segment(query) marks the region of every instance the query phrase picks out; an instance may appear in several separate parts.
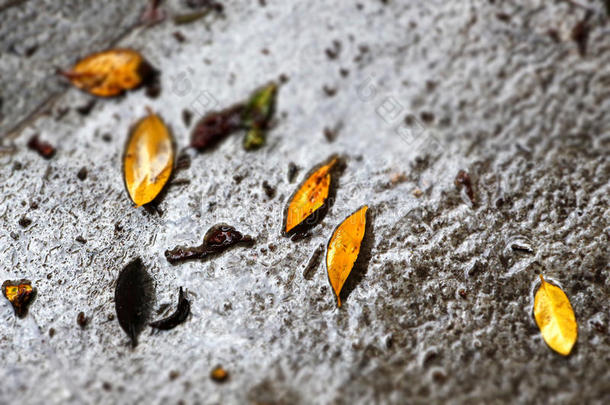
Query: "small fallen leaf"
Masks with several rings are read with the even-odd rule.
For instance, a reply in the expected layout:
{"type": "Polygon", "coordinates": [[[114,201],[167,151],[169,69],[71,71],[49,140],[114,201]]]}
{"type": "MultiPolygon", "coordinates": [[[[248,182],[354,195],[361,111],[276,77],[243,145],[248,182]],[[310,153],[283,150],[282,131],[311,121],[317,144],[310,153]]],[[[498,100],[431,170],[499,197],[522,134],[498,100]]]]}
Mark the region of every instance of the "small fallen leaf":
{"type": "Polygon", "coordinates": [[[203,243],[199,246],[191,247],[179,246],[171,250],[165,250],[166,259],[173,264],[182,261],[197,259],[201,259],[213,254],[218,254],[230,248],[231,246],[243,243],[249,244],[253,243],[253,239],[248,235],[244,235],[231,226],[224,224],[217,224],[210,228],[204,237],[203,243]]]}
{"type": "Polygon", "coordinates": [[[119,95],[125,91],[137,88],[154,76],[155,69],[136,51],[129,49],[113,49],[95,53],[77,62],[71,70],[59,72],[71,81],[73,85],[94,95],[102,97],[110,97],[119,95]]]}
{"type": "Polygon", "coordinates": [[[173,169],[174,159],[174,143],[169,130],[158,115],[151,113],[136,123],[130,133],[126,147],[123,165],[125,185],[132,201],[138,206],[144,205],[154,200],[162,190],[169,179],[173,169]]]}
{"type": "Polygon", "coordinates": [[[185,321],[190,313],[191,306],[190,302],[186,297],[186,295],[183,291],[182,287],[180,287],[179,292],[179,298],[177,307],[176,311],[169,316],[161,320],[150,323],[151,327],[161,330],[170,330],[174,328],[185,321]]]}
{"type": "Polygon", "coordinates": [[[534,313],[537,324],[546,343],[554,350],[560,354],[565,356],[569,355],[577,339],[577,324],[573,310],[569,300],[565,293],[558,287],[546,282],[541,274],[541,285],[536,294],[534,304],[534,313]]]}
{"type": "Polygon", "coordinates": [[[243,124],[248,130],[244,139],[244,148],[247,150],[254,150],[259,148],[264,145],[266,138],[266,130],[273,115],[275,108],[275,103],[278,85],[272,82],[259,89],[255,90],[246,105],[243,117],[243,124]]]}
{"type": "Polygon", "coordinates": [[[2,285],[2,290],[3,294],[9,301],[12,305],[15,313],[18,318],[23,318],[27,315],[29,306],[36,296],[37,291],[31,284],[29,280],[24,279],[17,281],[7,280],[2,285]]]}
{"type": "Polygon", "coordinates": [[[306,225],[315,223],[315,221],[307,220],[317,211],[326,205],[332,185],[332,173],[339,160],[338,156],[332,156],[327,161],[317,166],[309,173],[304,181],[290,199],[285,211],[283,233],[285,236],[289,236],[297,232],[302,227],[299,225],[306,225]]]}
{"type": "Polygon", "coordinates": [[[345,219],[335,230],[328,244],[326,260],[329,280],[331,285],[337,298],[337,306],[341,307],[340,293],[356,262],[359,255],[366,228],[368,206],[365,205],[345,219]]]}
{"type": "Polygon", "coordinates": [[[154,298],[154,289],[153,280],[144,267],[141,259],[137,258],[131,262],[121,271],[117,280],[115,291],[115,302],[117,317],[120,326],[127,334],[130,338],[134,348],[137,344],[137,340],[138,336],[143,329],[148,320],[154,298]]]}

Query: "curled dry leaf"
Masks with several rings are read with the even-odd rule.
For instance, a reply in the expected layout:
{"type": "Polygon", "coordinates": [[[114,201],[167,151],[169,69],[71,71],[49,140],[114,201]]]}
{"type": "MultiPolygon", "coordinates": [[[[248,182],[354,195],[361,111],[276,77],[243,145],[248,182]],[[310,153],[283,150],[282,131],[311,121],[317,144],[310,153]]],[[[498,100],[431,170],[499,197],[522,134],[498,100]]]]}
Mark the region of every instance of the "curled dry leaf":
{"type": "Polygon", "coordinates": [[[365,205],[345,219],[335,230],[328,244],[326,260],[329,280],[337,299],[337,306],[341,307],[340,293],[353,268],[360,253],[361,246],[365,233],[366,227],[368,206],[365,205]]]}
{"type": "Polygon", "coordinates": [[[27,315],[29,306],[36,296],[37,291],[31,284],[29,280],[24,279],[16,281],[8,280],[2,284],[2,292],[12,305],[15,313],[18,318],[23,318],[27,315]]]}
{"type": "Polygon", "coordinates": [[[214,111],[207,114],[198,121],[191,134],[191,146],[201,152],[213,147],[229,135],[242,128],[241,118],[244,106],[239,103],[226,109],[219,111],[214,111]]]}
{"type": "Polygon", "coordinates": [[[193,247],[189,247],[179,246],[171,250],[165,251],[165,255],[168,261],[173,264],[182,261],[197,259],[201,259],[213,254],[218,254],[228,249],[232,246],[237,244],[244,243],[251,244],[254,240],[248,235],[244,235],[231,226],[224,224],[217,224],[208,230],[201,245],[193,247]]]}
{"type": "Polygon", "coordinates": [[[170,330],[174,328],[185,321],[190,313],[191,306],[190,302],[186,297],[186,295],[183,291],[182,287],[180,287],[179,292],[179,298],[177,308],[175,312],[169,316],[161,320],[150,323],[151,327],[162,330],[170,330]]]}
{"type": "Polygon", "coordinates": [[[565,356],[569,355],[577,339],[578,331],[578,327],[572,307],[568,298],[564,292],[558,287],[546,282],[541,274],[541,285],[536,294],[534,304],[534,313],[537,324],[546,343],[555,351],[565,356]]]}
{"type": "Polygon", "coordinates": [[[136,347],[138,336],[146,324],[148,320],[154,298],[154,289],[153,280],[146,270],[141,260],[138,258],[128,264],[120,273],[116,284],[115,295],[115,302],[117,318],[121,327],[131,339],[132,346],[136,347]]]}
{"type": "Polygon", "coordinates": [[[285,211],[283,230],[282,232],[285,236],[289,236],[298,232],[307,226],[317,223],[316,218],[312,218],[317,211],[325,207],[329,196],[332,184],[332,176],[333,170],[340,160],[337,156],[333,156],[325,162],[315,167],[307,176],[305,180],[289,200],[287,207],[285,211]]]}
{"type": "Polygon", "coordinates": [[[170,132],[158,115],[151,113],[148,116],[138,121],[131,131],[127,143],[124,158],[123,166],[125,185],[132,201],[138,206],[144,205],[154,200],[162,190],[171,176],[174,162],[174,143],[170,132]]]}
{"type": "Polygon", "coordinates": [[[59,73],[70,80],[73,85],[94,95],[102,97],[110,97],[119,95],[125,91],[136,88],[148,81],[154,74],[155,69],[136,51],[128,49],[113,49],[95,53],[77,62],[71,70],[59,73]]]}

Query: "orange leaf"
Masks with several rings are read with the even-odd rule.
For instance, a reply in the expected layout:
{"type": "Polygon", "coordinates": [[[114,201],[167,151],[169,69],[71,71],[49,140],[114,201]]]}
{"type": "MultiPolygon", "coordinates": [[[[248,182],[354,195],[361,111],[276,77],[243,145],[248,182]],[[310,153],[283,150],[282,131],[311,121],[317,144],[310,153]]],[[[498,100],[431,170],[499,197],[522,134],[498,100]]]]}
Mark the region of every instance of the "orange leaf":
{"type": "Polygon", "coordinates": [[[332,170],[339,160],[338,156],[333,156],[325,162],[315,167],[308,175],[306,179],[297,190],[290,199],[285,214],[283,233],[287,235],[294,232],[297,228],[300,225],[315,212],[325,205],[329,195],[332,178],[332,170]]]}
{"type": "Polygon", "coordinates": [[[129,136],[124,157],[124,163],[123,167],[125,184],[128,192],[132,200],[137,206],[141,206],[154,200],[161,191],[169,179],[173,169],[174,157],[174,146],[172,137],[169,130],[158,116],[152,113],[136,123],[129,136]]]}
{"type": "Polygon", "coordinates": [[[369,207],[365,205],[352,214],[341,223],[334,232],[330,240],[328,245],[326,261],[329,280],[332,287],[337,298],[338,307],[341,307],[340,293],[346,281],[350,274],[359,255],[362,242],[365,233],[367,217],[365,216],[369,207]]]}
{"type": "Polygon", "coordinates": [[[94,95],[102,97],[110,97],[118,95],[127,90],[136,88],[148,79],[153,69],[138,52],[128,49],[113,49],[90,55],[75,64],[71,71],[59,72],[71,81],[73,85],[94,95]]]}

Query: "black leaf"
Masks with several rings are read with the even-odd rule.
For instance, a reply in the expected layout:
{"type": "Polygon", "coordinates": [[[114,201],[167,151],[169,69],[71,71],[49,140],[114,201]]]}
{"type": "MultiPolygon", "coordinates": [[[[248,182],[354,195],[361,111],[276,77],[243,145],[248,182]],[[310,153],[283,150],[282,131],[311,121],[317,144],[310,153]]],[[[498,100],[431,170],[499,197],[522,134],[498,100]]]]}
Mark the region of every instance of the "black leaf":
{"type": "Polygon", "coordinates": [[[120,273],[117,282],[115,292],[115,301],[117,316],[120,325],[130,338],[134,348],[137,344],[137,338],[140,333],[148,321],[154,298],[154,287],[153,280],[144,267],[139,257],[128,264],[120,273]]]}
{"type": "Polygon", "coordinates": [[[186,295],[183,291],[182,287],[180,287],[179,294],[179,299],[176,311],[169,316],[161,320],[150,323],[151,327],[162,330],[170,330],[174,328],[185,321],[190,313],[190,301],[186,297],[186,295]]]}

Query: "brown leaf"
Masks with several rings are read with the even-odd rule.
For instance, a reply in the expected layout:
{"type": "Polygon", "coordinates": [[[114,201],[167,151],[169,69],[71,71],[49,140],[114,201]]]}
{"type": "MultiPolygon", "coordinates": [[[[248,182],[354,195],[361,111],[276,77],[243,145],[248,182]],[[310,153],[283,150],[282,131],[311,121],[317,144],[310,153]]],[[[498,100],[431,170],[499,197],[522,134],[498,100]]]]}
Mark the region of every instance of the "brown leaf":
{"type": "Polygon", "coordinates": [[[213,254],[218,254],[223,252],[232,246],[244,243],[249,244],[253,243],[253,239],[247,235],[243,235],[233,227],[225,224],[218,224],[210,228],[204,237],[203,243],[199,246],[191,247],[179,246],[171,250],[165,251],[165,255],[168,261],[173,264],[182,261],[201,259],[213,254]]]}
{"type": "Polygon", "coordinates": [[[238,130],[243,128],[242,121],[242,115],[244,107],[242,104],[238,104],[224,110],[211,112],[198,121],[191,134],[191,140],[190,145],[194,148],[201,152],[213,147],[229,135],[238,130]]]}

